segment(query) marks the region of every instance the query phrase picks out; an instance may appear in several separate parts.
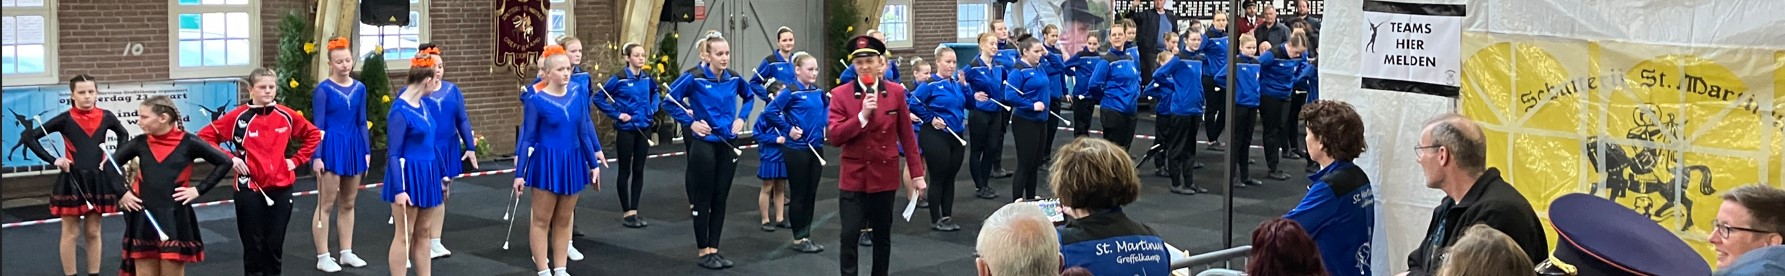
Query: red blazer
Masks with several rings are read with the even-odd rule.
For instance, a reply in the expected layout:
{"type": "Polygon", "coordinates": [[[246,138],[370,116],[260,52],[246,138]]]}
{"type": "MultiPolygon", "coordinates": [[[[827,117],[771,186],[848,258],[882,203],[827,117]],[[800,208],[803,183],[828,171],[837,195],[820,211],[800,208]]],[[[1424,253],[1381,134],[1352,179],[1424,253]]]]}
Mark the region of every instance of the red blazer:
{"type": "MultiPolygon", "coordinates": [[[[235,141],[238,120],[245,114],[253,115],[245,129],[247,133],[238,149],[247,151],[247,156],[244,160],[249,170],[253,188],[286,189],[290,188],[295,180],[294,172],[286,166],[288,161],[300,166],[308,162],[322,137],[322,132],[299,113],[284,106],[274,104],[269,107],[251,107],[244,105],[236,108],[200,130],[198,136],[207,143],[213,145],[235,141]],[[294,138],[299,138],[303,144],[295,155],[285,155],[287,147],[294,138]]],[[[240,151],[234,152],[218,148],[238,158],[242,157],[240,151]]]]}
{"type": "MultiPolygon", "coordinates": [[[[905,100],[907,91],[896,83],[881,79],[876,87],[869,87],[856,80],[830,90],[831,100],[826,137],[828,144],[841,148],[840,190],[848,192],[863,192],[872,193],[894,191],[901,187],[900,170],[896,163],[900,158],[898,147],[902,145],[905,152],[915,153],[919,151],[914,131],[909,123],[910,111],[905,100]],[[865,127],[857,116],[863,109],[862,98],[857,97],[878,97],[878,110],[869,116],[865,127]]],[[[905,159],[911,177],[916,178],[924,176],[923,160],[916,154],[908,154],[905,159]]]]}

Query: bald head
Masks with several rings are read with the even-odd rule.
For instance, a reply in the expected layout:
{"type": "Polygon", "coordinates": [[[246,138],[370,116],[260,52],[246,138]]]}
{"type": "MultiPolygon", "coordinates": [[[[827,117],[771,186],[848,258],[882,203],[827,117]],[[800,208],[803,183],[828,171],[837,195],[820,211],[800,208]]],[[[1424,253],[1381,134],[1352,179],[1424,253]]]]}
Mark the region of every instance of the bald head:
{"type": "Polygon", "coordinates": [[[1047,216],[1037,205],[1030,203],[1014,203],[1003,206],[986,219],[977,239],[976,248],[980,255],[978,263],[982,275],[1058,275],[1061,264],[1060,246],[1057,233],[1047,216]]]}
{"type": "Polygon", "coordinates": [[[1428,146],[1438,146],[1446,149],[1455,166],[1468,172],[1478,174],[1485,171],[1485,139],[1479,125],[1472,120],[1454,113],[1439,116],[1427,122],[1422,132],[1422,141],[1429,141],[1428,146]]]}

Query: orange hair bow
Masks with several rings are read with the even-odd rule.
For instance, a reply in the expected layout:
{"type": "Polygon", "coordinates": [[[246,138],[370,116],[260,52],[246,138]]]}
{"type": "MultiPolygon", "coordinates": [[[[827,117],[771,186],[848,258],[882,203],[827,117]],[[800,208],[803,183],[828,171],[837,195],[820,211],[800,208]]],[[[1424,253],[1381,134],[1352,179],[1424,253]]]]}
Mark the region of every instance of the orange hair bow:
{"type": "Polygon", "coordinates": [[[349,48],[350,44],[348,40],[343,37],[338,37],[328,41],[327,46],[327,50],[345,49],[349,48]]]}
{"type": "Polygon", "coordinates": [[[413,67],[433,67],[436,65],[435,60],[430,56],[418,55],[411,59],[410,64],[413,67]]]}
{"type": "Polygon", "coordinates": [[[434,47],[430,47],[425,49],[420,50],[419,53],[424,54],[431,55],[440,55],[440,51],[438,47],[434,47]]]}
{"type": "Polygon", "coordinates": [[[567,54],[566,50],[562,46],[556,45],[550,45],[545,47],[541,55],[541,58],[549,57],[557,55],[562,55],[567,54]]]}

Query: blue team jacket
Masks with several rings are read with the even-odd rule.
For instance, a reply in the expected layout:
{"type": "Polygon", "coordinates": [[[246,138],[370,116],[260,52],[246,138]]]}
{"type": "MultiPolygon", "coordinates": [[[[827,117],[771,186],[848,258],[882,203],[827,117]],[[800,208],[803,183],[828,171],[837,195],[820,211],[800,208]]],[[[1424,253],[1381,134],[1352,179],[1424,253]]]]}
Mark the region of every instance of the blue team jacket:
{"type": "Polygon", "coordinates": [[[780,57],[778,51],[764,58],[762,62],[753,70],[753,75],[749,81],[753,86],[764,88],[755,92],[757,97],[768,99],[767,94],[771,88],[767,87],[771,79],[779,83],[784,85],[791,82],[797,82],[797,76],[794,70],[792,63],[780,57]]]}
{"type": "Polygon", "coordinates": [[[1126,56],[1126,51],[1112,49],[1112,53],[1104,55],[1107,65],[1098,67],[1090,82],[1102,85],[1093,89],[1093,94],[1100,99],[1099,105],[1103,109],[1115,111],[1124,115],[1133,116],[1136,111],[1136,102],[1141,88],[1139,66],[1131,56],[1126,56]]]}
{"type": "Polygon", "coordinates": [[[1185,59],[1173,58],[1157,70],[1152,78],[1155,84],[1148,87],[1148,96],[1159,98],[1160,102],[1156,110],[1159,115],[1189,115],[1202,114],[1204,98],[1202,87],[1202,61],[1195,59],[1185,59]]]}
{"type": "Polygon", "coordinates": [[[1062,246],[1063,267],[1084,267],[1094,275],[1170,275],[1170,255],[1164,242],[1150,227],[1130,219],[1119,209],[1097,212],[1081,219],[1071,219],[1057,229],[1062,246]]]}
{"type": "Polygon", "coordinates": [[[963,74],[968,85],[967,90],[970,100],[975,92],[987,92],[992,100],[986,101],[976,101],[972,104],[975,110],[989,112],[1004,112],[1003,108],[996,103],[1001,100],[999,91],[1002,91],[1002,83],[1004,79],[1005,71],[1004,67],[996,65],[996,62],[989,62],[980,58],[976,57],[965,70],[963,74]]]}
{"type": "Polygon", "coordinates": [[[828,123],[828,92],[815,87],[797,83],[792,83],[769,102],[765,107],[763,114],[759,115],[759,121],[765,121],[783,134],[790,133],[792,128],[798,126],[802,131],[802,137],[795,139],[790,138],[784,146],[790,149],[802,150],[816,147],[821,149],[824,142],[824,131],[828,123]]]}
{"type": "Polygon", "coordinates": [[[1044,46],[1047,53],[1042,59],[1042,67],[1046,69],[1047,75],[1050,80],[1050,85],[1047,91],[1051,99],[1057,100],[1064,96],[1066,87],[1065,82],[1065,77],[1069,72],[1061,50],[1052,46],[1044,46]]]}
{"type": "Polygon", "coordinates": [[[1295,84],[1293,89],[1305,91],[1309,94],[1306,98],[1306,103],[1311,103],[1319,100],[1320,96],[1319,90],[1318,71],[1317,67],[1312,62],[1304,61],[1304,65],[1300,67],[1298,74],[1302,77],[1295,84]]]}
{"type": "Polygon", "coordinates": [[[971,93],[967,92],[960,80],[950,79],[945,80],[937,76],[934,81],[928,82],[920,86],[912,93],[913,101],[909,104],[913,113],[917,115],[923,122],[918,126],[930,128],[928,122],[936,118],[941,118],[946,125],[957,134],[966,134],[966,108],[973,106],[971,93]]]}
{"type": "Polygon", "coordinates": [[[594,89],[598,95],[591,97],[597,108],[616,122],[614,128],[624,131],[642,130],[650,127],[655,122],[651,121],[661,105],[661,89],[655,80],[648,75],[633,71],[629,68],[618,71],[602,85],[594,89]],[[620,114],[627,114],[631,116],[631,120],[623,123],[618,119],[620,114]]]}
{"type": "Polygon", "coordinates": [[[1230,40],[1226,37],[1213,37],[1211,36],[1204,39],[1199,52],[1205,56],[1205,63],[1209,69],[1206,74],[1217,79],[1224,79],[1227,75],[1226,68],[1228,64],[1227,55],[1230,40]]]}
{"type": "Polygon", "coordinates": [[[697,120],[704,121],[712,128],[711,135],[698,138],[707,142],[722,142],[737,139],[737,133],[733,133],[731,129],[734,120],[746,120],[754,107],[751,103],[756,95],[754,88],[729,69],[718,72],[714,72],[704,65],[698,65],[685,72],[671,87],[669,99],[665,101],[672,117],[683,125],[690,125],[697,120]],[[692,110],[693,114],[683,111],[682,106],[692,110]]]}
{"type": "Polygon", "coordinates": [[[1370,275],[1371,240],[1373,229],[1375,196],[1368,177],[1363,170],[1348,160],[1338,160],[1309,177],[1313,183],[1299,204],[1283,217],[1300,223],[1317,244],[1325,266],[1331,275],[1370,275]]]}
{"type": "Polygon", "coordinates": [[[1029,65],[1019,60],[1016,64],[1018,69],[1011,71],[1002,90],[1003,98],[1007,99],[1006,104],[1011,105],[1014,117],[1034,121],[1046,122],[1050,116],[1047,109],[1052,105],[1051,96],[1047,91],[1051,86],[1051,81],[1043,68],[1029,65]],[[1035,111],[1032,106],[1036,103],[1041,103],[1045,108],[1041,111],[1035,111]]]}
{"type": "Polygon", "coordinates": [[[1251,108],[1258,108],[1260,100],[1260,75],[1261,65],[1257,63],[1257,59],[1250,57],[1240,56],[1235,69],[1240,73],[1236,77],[1236,90],[1239,92],[1235,94],[1236,106],[1251,108]]]}
{"type": "Polygon", "coordinates": [[[1259,78],[1261,94],[1280,100],[1286,100],[1290,97],[1293,84],[1300,81],[1301,76],[1299,72],[1301,66],[1305,63],[1305,59],[1300,57],[1291,58],[1287,57],[1287,53],[1275,50],[1265,53],[1257,58],[1261,66],[1261,72],[1259,78]]]}
{"type": "Polygon", "coordinates": [[[777,163],[784,162],[782,150],[783,144],[777,143],[777,139],[785,136],[786,130],[776,128],[769,122],[759,117],[752,128],[753,132],[752,137],[760,146],[758,150],[760,157],[759,161],[763,163],[777,163]]]}
{"type": "Polygon", "coordinates": [[[1108,61],[1104,60],[1100,54],[1093,49],[1088,48],[1076,53],[1072,57],[1066,61],[1067,67],[1067,71],[1074,75],[1075,81],[1072,88],[1069,93],[1075,100],[1082,99],[1089,99],[1091,104],[1099,100],[1092,92],[1096,90],[1092,85],[1091,80],[1097,68],[1108,65],[1108,61]]]}

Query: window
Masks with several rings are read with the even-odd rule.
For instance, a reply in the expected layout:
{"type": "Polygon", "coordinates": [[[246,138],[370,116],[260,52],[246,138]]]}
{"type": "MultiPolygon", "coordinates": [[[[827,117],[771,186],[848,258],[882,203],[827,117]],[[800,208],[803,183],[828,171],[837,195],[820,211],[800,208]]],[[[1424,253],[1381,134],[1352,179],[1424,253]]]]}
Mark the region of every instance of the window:
{"type": "Polygon", "coordinates": [[[384,51],[384,57],[387,62],[387,69],[394,70],[400,70],[409,68],[409,61],[418,51],[420,44],[426,41],[427,6],[425,1],[417,0],[410,0],[409,24],[405,26],[376,26],[359,23],[358,34],[354,44],[360,58],[368,57],[375,48],[382,46],[384,51]]]}
{"type": "Polygon", "coordinates": [[[564,0],[552,0],[549,4],[550,9],[548,13],[548,45],[556,43],[556,39],[560,37],[569,35],[571,36],[575,35],[574,28],[574,1],[564,0]]]}
{"type": "Polygon", "coordinates": [[[989,2],[973,1],[964,1],[959,5],[957,23],[958,41],[971,43],[975,41],[978,35],[982,33],[991,31],[988,26],[991,16],[991,6],[989,2]]]}
{"type": "Polygon", "coordinates": [[[4,8],[4,14],[0,18],[3,22],[4,39],[0,46],[0,56],[4,57],[0,64],[0,72],[7,80],[6,85],[41,84],[49,84],[56,83],[55,74],[55,37],[54,2],[40,0],[6,0],[0,3],[4,8]]]}
{"type": "Polygon", "coordinates": [[[171,0],[175,3],[170,8],[173,37],[170,42],[172,48],[177,49],[170,57],[172,63],[170,75],[174,78],[197,78],[239,75],[259,64],[259,50],[257,44],[259,33],[259,14],[257,0],[171,0]]]}
{"type": "Polygon", "coordinates": [[[880,20],[879,29],[886,37],[886,43],[889,48],[904,48],[913,46],[910,31],[910,15],[911,5],[910,0],[889,0],[885,6],[880,20]]]}

